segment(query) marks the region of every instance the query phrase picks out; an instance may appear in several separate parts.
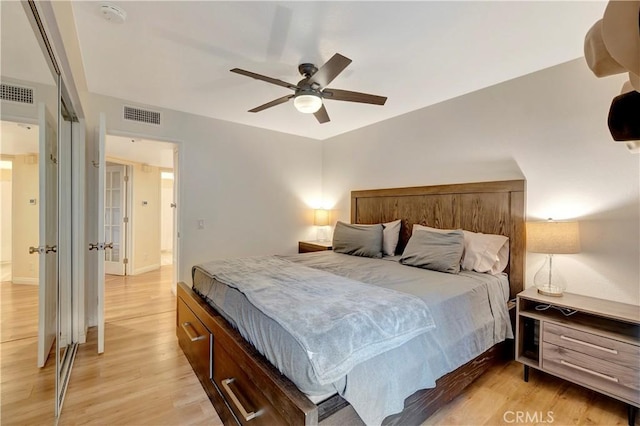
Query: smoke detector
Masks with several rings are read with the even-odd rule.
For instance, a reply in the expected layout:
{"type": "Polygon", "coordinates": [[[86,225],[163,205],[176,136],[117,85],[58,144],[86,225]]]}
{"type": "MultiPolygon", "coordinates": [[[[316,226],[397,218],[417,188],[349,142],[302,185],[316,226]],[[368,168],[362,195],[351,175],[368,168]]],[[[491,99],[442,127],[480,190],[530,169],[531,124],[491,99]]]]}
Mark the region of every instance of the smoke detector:
{"type": "Polygon", "coordinates": [[[117,6],[109,4],[102,4],[100,7],[100,13],[103,18],[107,21],[120,24],[125,22],[127,15],[125,10],[117,6]]]}

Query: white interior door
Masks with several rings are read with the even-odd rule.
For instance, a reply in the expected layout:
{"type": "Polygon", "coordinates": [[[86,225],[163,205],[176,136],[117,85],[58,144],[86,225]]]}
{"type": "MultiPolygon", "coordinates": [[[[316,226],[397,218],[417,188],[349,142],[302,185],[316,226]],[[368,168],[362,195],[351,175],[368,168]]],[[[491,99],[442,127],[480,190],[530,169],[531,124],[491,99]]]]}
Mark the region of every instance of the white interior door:
{"type": "Polygon", "coordinates": [[[180,267],[179,262],[180,257],[179,254],[180,245],[179,218],[179,151],[177,147],[174,148],[173,165],[173,173],[174,177],[173,184],[173,201],[172,205],[173,209],[173,247],[172,251],[173,263],[173,277],[172,290],[174,294],[177,294],[177,283],[179,280],[180,267]]]}
{"type": "Polygon", "coordinates": [[[39,246],[29,250],[38,253],[39,259],[39,292],[38,367],[43,367],[46,363],[57,333],[58,273],[58,258],[57,254],[58,236],[58,192],[57,137],[56,122],[53,116],[44,103],[38,105],[39,123],[39,246]]]}
{"type": "Polygon", "coordinates": [[[98,252],[96,273],[97,293],[98,305],[97,309],[98,345],[98,353],[104,353],[105,321],[104,311],[105,301],[105,256],[99,251],[105,249],[105,193],[106,159],[105,151],[106,139],[106,117],[104,113],[100,113],[99,122],[98,134],[96,138],[98,158],[98,183],[97,188],[98,192],[97,197],[98,216],[97,225],[97,248],[98,252]]]}
{"type": "Polygon", "coordinates": [[[126,209],[126,166],[122,165],[106,165],[105,182],[104,216],[105,236],[105,241],[111,244],[111,249],[106,249],[104,254],[105,260],[105,274],[125,275],[125,233],[126,229],[125,225],[126,209]]]}

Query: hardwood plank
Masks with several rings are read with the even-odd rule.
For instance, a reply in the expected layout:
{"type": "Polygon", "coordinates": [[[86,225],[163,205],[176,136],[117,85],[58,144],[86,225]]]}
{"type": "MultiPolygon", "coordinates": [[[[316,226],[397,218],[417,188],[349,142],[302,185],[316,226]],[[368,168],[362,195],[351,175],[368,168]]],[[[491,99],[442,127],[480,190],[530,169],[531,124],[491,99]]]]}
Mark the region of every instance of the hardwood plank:
{"type": "Polygon", "coordinates": [[[9,281],[0,282],[0,317],[1,321],[0,330],[0,342],[5,342],[32,337],[37,337],[38,327],[38,285],[14,284],[9,281]]]}
{"type": "Polygon", "coordinates": [[[529,382],[522,381],[522,365],[514,360],[502,365],[494,366],[466,389],[464,393],[436,412],[422,425],[493,425],[528,424],[585,425],[627,425],[627,409],[624,403],[550,375],[536,370],[531,370],[529,382]],[[528,413],[529,421],[515,422],[516,416],[520,415],[525,420],[528,413]]]}

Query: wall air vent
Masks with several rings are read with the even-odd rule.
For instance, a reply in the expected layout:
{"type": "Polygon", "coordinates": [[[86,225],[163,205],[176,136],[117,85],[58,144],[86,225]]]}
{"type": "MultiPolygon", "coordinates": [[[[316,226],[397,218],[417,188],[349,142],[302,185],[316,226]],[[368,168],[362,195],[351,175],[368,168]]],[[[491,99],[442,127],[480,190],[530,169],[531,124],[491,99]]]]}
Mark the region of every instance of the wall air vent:
{"type": "Polygon", "coordinates": [[[133,121],[141,123],[156,125],[161,125],[161,112],[153,111],[125,105],[123,109],[123,116],[124,120],[133,121]]]}
{"type": "Polygon", "coordinates": [[[33,105],[34,103],[34,89],[26,87],[7,84],[2,83],[0,87],[0,99],[6,101],[17,102],[17,103],[33,105]]]}

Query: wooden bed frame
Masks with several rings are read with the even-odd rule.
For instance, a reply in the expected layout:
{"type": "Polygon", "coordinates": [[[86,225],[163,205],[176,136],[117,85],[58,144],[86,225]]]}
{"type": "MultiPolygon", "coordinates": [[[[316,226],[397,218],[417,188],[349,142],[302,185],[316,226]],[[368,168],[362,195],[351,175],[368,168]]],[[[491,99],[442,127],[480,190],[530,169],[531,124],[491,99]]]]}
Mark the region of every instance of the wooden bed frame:
{"type": "MultiPolygon", "coordinates": [[[[337,395],[316,406],[234,329],[220,314],[197,295],[184,283],[179,283],[178,288],[176,329],[179,342],[220,417],[226,425],[248,424],[267,425],[279,424],[302,425],[357,423],[361,421],[349,404],[337,395]]],[[[402,219],[402,225],[398,252],[403,250],[411,234],[412,225],[416,223],[444,229],[465,229],[470,231],[505,235],[510,238],[510,257],[508,269],[511,299],[523,289],[525,245],[524,219],[525,215],[525,180],[474,183],[356,191],[351,192],[351,223],[379,223],[402,219]]],[[[456,370],[438,379],[435,388],[420,390],[406,399],[404,411],[385,418],[383,424],[396,425],[408,425],[419,424],[452,399],[493,364],[513,356],[513,348],[507,341],[495,346],[456,370]]]]}

